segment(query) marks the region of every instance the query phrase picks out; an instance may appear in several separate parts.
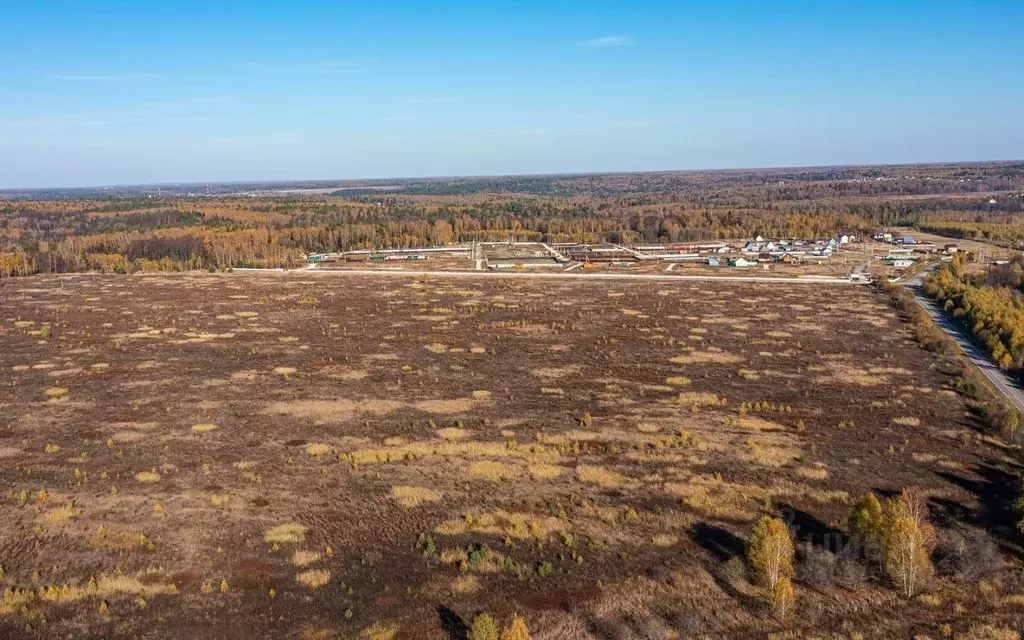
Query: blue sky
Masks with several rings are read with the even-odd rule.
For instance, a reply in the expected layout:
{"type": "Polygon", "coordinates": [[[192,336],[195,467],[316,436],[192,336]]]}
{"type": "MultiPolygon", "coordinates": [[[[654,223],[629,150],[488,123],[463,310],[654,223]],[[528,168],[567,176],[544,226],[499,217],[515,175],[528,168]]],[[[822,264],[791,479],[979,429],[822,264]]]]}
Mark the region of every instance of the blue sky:
{"type": "Polygon", "coordinates": [[[332,2],[39,0],[6,3],[0,16],[0,187],[61,186],[162,182],[578,172],[1024,158],[1024,1],[710,1],[332,2]]]}

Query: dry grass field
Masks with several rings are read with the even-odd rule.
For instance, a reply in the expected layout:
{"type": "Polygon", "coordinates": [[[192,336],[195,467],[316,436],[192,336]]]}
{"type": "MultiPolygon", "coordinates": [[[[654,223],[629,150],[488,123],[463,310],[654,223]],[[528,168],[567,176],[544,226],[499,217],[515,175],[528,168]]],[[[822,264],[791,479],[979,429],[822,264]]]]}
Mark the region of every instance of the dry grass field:
{"type": "Polygon", "coordinates": [[[141,638],[460,639],[475,613],[485,610],[501,622],[522,613],[536,639],[777,638],[998,637],[961,635],[977,624],[1018,624],[1024,614],[1024,590],[1017,569],[1007,568],[963,586],[940,571],[923,597],[907,601],[876,576],[813,588],[798,581],[796,614],[781,622],[768,615],[758,589],[726,572],[758,516],[781,513],[802,543],[825,544],[842,529],[853,499],[869,490],[888,495],[912,484],[926,489],[938,527],[981,526],[1010,554],[1018,542],[993,496],[1013,483],[1002,450],[977,432],[974,420],[933,357],[916,346],[894,312],[868,288],[711,283],[320,278],[298,275],[39,276],[5,281],[0,288],[0,563],[0,638],[141,638]]]}

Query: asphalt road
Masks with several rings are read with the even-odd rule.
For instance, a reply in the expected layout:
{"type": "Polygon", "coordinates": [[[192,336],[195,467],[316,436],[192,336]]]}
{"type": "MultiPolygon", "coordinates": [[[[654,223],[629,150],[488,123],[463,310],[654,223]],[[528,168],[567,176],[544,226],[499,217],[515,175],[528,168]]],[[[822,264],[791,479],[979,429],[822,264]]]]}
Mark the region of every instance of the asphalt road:
{"type": "Polygon", "coordinates": [[[973,342],[970,335],[952,320],[937,303],[924,295],[921,288],[924,276],[936,267],[933,266],[916,275],[904,284],[914,293],[917,302],[949,336],[955,340],[965,354],[997,389],[1002,392],[1014,407],[1019,411],[1024,412],[1024,393],[1015,381],[993,363],[986,353],[973,342]]]}

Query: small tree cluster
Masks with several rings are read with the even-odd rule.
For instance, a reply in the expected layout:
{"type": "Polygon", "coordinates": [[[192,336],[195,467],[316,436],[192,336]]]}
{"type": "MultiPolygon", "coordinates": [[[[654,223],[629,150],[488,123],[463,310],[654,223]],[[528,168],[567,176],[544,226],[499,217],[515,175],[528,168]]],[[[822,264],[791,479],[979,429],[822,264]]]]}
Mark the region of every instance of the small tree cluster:
{"type": "MultiPolygon", "coordinates": [[[[493,619],[487,613],[480,613],[474,618],[469,635],[469,640],[499,640],[498,629],[493,619]]],[[[500,640],[530,640],[530,635],[524,619],[520,615],[515,615],[510,624],[500,636],[500,640]]]]}

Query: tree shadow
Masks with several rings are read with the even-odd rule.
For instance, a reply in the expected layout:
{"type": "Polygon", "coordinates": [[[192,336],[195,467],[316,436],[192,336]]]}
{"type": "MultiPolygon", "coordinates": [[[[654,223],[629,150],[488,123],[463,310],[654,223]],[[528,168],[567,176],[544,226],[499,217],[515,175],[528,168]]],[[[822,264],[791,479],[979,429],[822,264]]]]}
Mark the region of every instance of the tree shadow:
{"type": "Polygon", "coordinates": [[[734,557],[743,557],[745,553],[745,544],[741,539],[732,533],[720,527],[705,522],[701,522],[694,526],[690,533],[691,539],[703,548],[711,553],[721,562],[725,562],[734,557]]]}
{"type": "Polygon", "coordinates": [[[980,464],[973,469],[979,478],[970,478],[946,471],[939,471],[937,475],[975,495],[978,501],[978,508],[971,508],[953,500],[942,498],[934,498],[929,502],[933,507],[933,514],[939,522],[948,526],[954,523],[963,523],[982,528],[999,540],[1001,545],[1020,556],[1024,547],[1024,537],[1016,526],[1020,515],[1016,512],[1015,504],[1020,492],[1020,480],[1016,475],[990,464],[980,464]]]}
{"type": "Polygon", "coordinates": [[[875,494],[878,498],[895,498],[901,494],[901,490],[895,489],[876,488],[872,488],[871,492],[875,494]]]}
{"type": "Polygon", "coordinates": [[[442,629],[447,633],[449,640],[468,640],[469,628],[465,621],[461,617],[448,607],[442,605],[438,607],[438,613],[442,629]]]}
{"type": "Polygon", "coordinates": [[[737,536],[723,528],[705,522],[701,522],[694,526],[690,533],[691,539],[704,549],[711,553],[718,562],[716,566],[709,567],[708,572],[720,589],[748,610],[757,610],[762,604],[756,599],[736,588],[735,580],[723,574],[722,568],[727,568],[730,560],[737,559],[741,561],[740,566],[745,555],[745,542],[737,536]]]}
{"type": "Polygon", "coordinates": [[[850,537],[846,532],[831,526],[814,516],[787,503],[777,503],[776,505],[782,518],[793,533],[795,541],[824,548],[834,553],[838,553],[845,549],[850,542],[850,537]]]}

